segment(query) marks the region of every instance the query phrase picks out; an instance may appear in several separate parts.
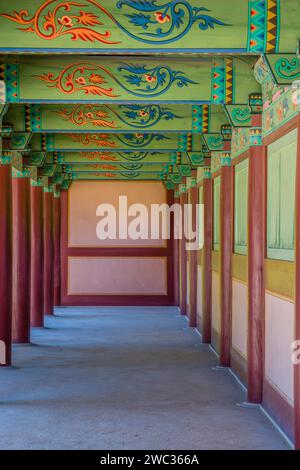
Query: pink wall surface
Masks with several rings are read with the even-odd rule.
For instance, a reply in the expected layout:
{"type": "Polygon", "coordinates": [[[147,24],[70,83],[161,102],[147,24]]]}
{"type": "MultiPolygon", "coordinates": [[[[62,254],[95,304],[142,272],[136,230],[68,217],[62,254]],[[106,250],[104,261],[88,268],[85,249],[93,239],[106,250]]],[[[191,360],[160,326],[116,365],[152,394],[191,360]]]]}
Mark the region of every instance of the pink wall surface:
{"type": "Polygon", "coordinates": [[[232,285],[232,347],[242,356],[246,359],[247,357],[247,339],[248,323],[247,308],[248,310],[247,301],[247,295],[248,289],[246,284],[235,280],[233,280],[232,285]]]}
{"type": "Polygon", "coordinates": [[[294,399],[293,384],[293,366],[291,358],[292,354],[292,349],[291,345],[294,340],[294,303],[266,292],[265,299],[265,372],[266,380],[292,405],[294,399]]]}
{"type": "Polygon", "coordinates": [[[105,257],[101,258],[93,257],[69,257],[69,268],[68,295],[167,295],[167,267],[166,258],[146,257],[111,257],[113,258],[105,257]]]}
{"type": "Polygon", "coordinates": [[[202,329],[202,303],[203,299],[202,294],[202,266],[198,264],[197,279],[197,326],[201,333],[202,329]]]}

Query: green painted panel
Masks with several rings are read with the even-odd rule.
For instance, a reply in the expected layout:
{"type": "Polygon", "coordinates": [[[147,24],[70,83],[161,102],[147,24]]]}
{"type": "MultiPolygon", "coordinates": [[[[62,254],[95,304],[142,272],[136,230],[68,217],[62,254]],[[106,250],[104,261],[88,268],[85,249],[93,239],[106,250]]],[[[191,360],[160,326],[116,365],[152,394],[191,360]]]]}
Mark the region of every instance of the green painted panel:
{"type": "Polygon", "coordinates": [[[235,253],[242,254],[247,254],[247,243],[248,239],[247,235],[248,219],[248,163],[248,159],[238,164],[234,167],[235,172],[234,211],[234,249],[235,253]]]}
{"type": "Polygon", "coordinates": [[[89,164],[78,164],[80,165],[72,164],[66,166],[66,171],[71,173],[75,172],[77,173],[92,172],[96,171],[101,173],[112,172],[130,172],[135,171],[149,173],[157,173],[161,174],[164,170],[164,164],[154,164],[132,163],[124,163],[120,164],[112,163],[106,163],[102,164],[96,163],[91,163],[89,164]]]}
{"type": "Polygon", "coordinates": [[[267,254],[268,258],[281,259],[290,261],[294,260],[294,241],[295,219],[295,180],[297,145],[297,130],[294,130],[269,146],[268,149],[267,184],[267,254]]]}
{"type": "Polygon", "coordinates": [[[160,175],[156,173],[152,173],[130,172],[123,172],[117,173],[109,172],[103,173],[95,171],[90,173],[86,172],[87,173],[72,173],[72,180],[98,180],[96,179],[103,180],[160,180],[162,179],[160,175]]]}
{"type": "Polygon", "coordinates": [[[194,49],[199,50],[247,48],[248,14],[248,0],[240,0],[238,9],[234,0],[224,2],[224,0],[187,0],[179,1],[151,0],[147,1],[127,0],[89,0],[81,1],[43,0],[27,0],[20,5],[20,0],[12,0],[8,3],[1,1],[0,22],[0,43],[2,48],[10,48],[12,35],[14,39],[14,46],[22,50],[26,48],[64,49],[68,48],[81,51],[92,50],[96,51],[125,50],[194,49]]]}
{"type": "Polygon", "coordinates": [[[9,101],[37,102],[48,101],[98,102],[122,102],[135,101],[140,102],[152,100],[159,102],[178,101],[193,102],[210,101],[210,91],[211,59],[198,59],[197,61],[189,59],[167,58],[163,61],[151,58],[119,58],[83,59],[79,57],[69,58],[41,58],[37,59],[33,58],[25,58],[15,66],[7,65],[6,76],[7,82],[11,83],[8,97],[9,101]]]}
{"type": "MultiPolygon", "coordinates": [[[[168,134],[144,134],[140,133],[132,134],[109,134],[92,133],[88,134],[46,134],[46,146],[48,151],[72,151],[77,150],[94,151],[100,150],[103,152],[120,151],[143,151],[147,150],[164,151],[183,151],[192,150],[199,151],[201,140],[200,135],[177,134],[176,133],[168,134]]],[[[35,141],[35,146],[39,145],[35,141]]]]}
{"type": "MultiPolygon", "coordinates": [[[[192,132],[194,128],[193,113],[194,106],[188,105],[171,105],[166,106],[154,104],[144,105],[135,104],[127,105],[99,105],[89,104],[67,105],[45,105],[37,106],[40,112],[35,114],[35,119],[38,117],[39,132],[90,132],[105,130],[105,132],[148,131],[161,131],[192,132]]],[[[37,130],[37,126],[32,122],[33,130],[37,130]]]]}
{"type": "Polygon", "coordinates": [[[122,164],[131,163],[168,163],[173,154],[166,152],[108,152],[95,151],[91,152],[74,152],[58,153],[58,161],[63,164],[70,164],[74,163],[78,164],[95,163],[105,163],[112,164],[124,163],[122,164]]]}

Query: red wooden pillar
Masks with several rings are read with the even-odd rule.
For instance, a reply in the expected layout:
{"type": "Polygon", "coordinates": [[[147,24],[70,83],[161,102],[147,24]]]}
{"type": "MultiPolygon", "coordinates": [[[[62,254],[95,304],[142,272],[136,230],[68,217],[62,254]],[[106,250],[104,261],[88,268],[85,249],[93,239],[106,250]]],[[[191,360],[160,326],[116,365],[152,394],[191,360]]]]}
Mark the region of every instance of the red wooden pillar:
{"type": "Polygon", "coordinates": [[[54,315],[54,226],[53,228],[54,210],[53,211],[54,202],[53,191],[48,189],[44,188],[44,314],[49,315],[54,315]]]}
{"type": "Polygon", "coordinates": [[[12,324],[12,261],[11,228],[11,166],[9,161],[6,162],[1,159],[0,166],[0,254],[0,340],[1,344],[0,353],[0,366],[11,366],[11,346],[12,324]]]}
{"type": "Polygon", "coordinates": [[[30,343],[30,245],[30,179],[26,172],[12,171],[12,200],[13,214],[12,219],[13,235],[12,239],[13,245],[13,336],[13,342],[18,343],[30,343]]]}
{"type": "Polygon", "coordinates": [[[31,327],[44,327],[44,257],[43,234],[43,186],[32,182],[31,189],[31,327]]]}
{"type": "Polygon", "coordinates": [[[202,254],[202,273],[203,282],[202,286],[203,290],[202,299],[202,339],[203,343],[211,343],[211,324],[212,312],[211,308],[212,298],[212,183],[210,169],[204,169],[203,190],[204,218],[204,244],[202,254]]]}
{"type": "Polygon", "coordinates": [[[182,214],[182,234],[180,242],[180,278],[181,282],[180,289],[180,308],[182,316],[187,314],[187,259],[185,234],[184,219],[184,214],[185,210],[184,206],[187,204],[187,200],[186,185],[182,183],[181,187],[180,202],[182,214]]]}
{"type": "Polygon", "coordinates": [[[250,129],[251,135],[256,135],[255,139],[252,138],[252,145],[250,149],[249,161],[248,186],[248,401],[259,404],[262,400],[263,380],[263,334],[264,312],[264,289],[263,284],[264,262],[264,209],[265,153],[265,147],[261,145],[261,116],[253,116],[253,123],[260,127],[250,129]]]}
{"type": "MultiPolygon", "coordinates": [[[[189,294],[189,310],[188,314],[189,318],[189,326],[195,328],[197,325],[197,282],[198,260],[198,249],[193,249],[188,251],[189,261],[189,294]]],[[[191,225],[193,232],[196,232],[197,228],[197,212],[198,198],[199,190],[197,186],[197,179],[194,175],[190,181],[191,186],[188,191],[189,193],[189,202],[192,207],[191,214],[192,218],[191,225]]]]}
{"type": "Polygon", "coordinates": [[[54,306],[61,306],[61,251],[60,253],[61,248],[60,244],[61,232],[61,202],[60,191],[54,193],[54,306]]]}
{"type": "Polygon", "coordinates": [[[220,297],[221,319],[220,350],[220,365],[226,367],[230,367],[231,347],[231,331],[232,291],[231,266],[232,254],[232,182],[233,168],[230,163],[230,157],[221,157],[221,178],[220,201],[220,297]]]}
{"type": "MultiPolygon", "coordinates": [[[[175,239],[175,237],[174,236],[173,245],[173,272],[174,294],[174,304],[175,306],[179,306],[179,239],[175,239]]],[[[180,203],[179,192],[175,191],[174,203],[175,205],[179,205],[180,203]]]]}
{"type": "MultiPolygon", "coordinates": [[[[295,231],[295,340],[300,340],[300,115],[298,115],[298,136],[297,153],[296,176],[296,200],[295,223],[296,230],[295,231]]],[[[295,449],[300,451],[300,364],[294,364],[294,401],[295,423],[295,449]]]]}

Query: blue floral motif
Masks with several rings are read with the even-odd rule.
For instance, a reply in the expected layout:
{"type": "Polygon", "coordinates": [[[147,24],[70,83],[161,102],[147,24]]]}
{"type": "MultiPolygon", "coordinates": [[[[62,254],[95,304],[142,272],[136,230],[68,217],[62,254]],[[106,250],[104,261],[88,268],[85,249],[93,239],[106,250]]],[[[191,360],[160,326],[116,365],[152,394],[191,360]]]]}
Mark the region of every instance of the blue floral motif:
{"type": "Polygon", "coordinates": [[[120,105],[119,107],[120,111],[125,109],[124,113],[125,119],[119,112],[118,115],[119,119],[126,124],[128,124],[136,128],[148,128],[153,126],[159,123],[163,119],[167,121],[172,120],[176,118],[180,119],[181,117],[175,114],[167,108],[159,105],[151,104],[149,105],[120,105]]]}
{"type": "Polygon", "coordinates": [[[135,134],[120,134],[119,133],[118,138],[120,142],[129,146],[133,148],[141,148],[145,147],[150,144],[153,140],[158,141],[169,139],[170,138],[162,134],[143,134],[137,133],[135,134]]]}
{"type": "Polygon", "coordinates": [[[117,80],[121,87],[132,94],[138,96],[159,96],[167,91],[175,84],[180,88],[198,83],[185,76],[184,72],[180,71],[174,70],[167,66],[146,67],[145,65],[131,64],[123,64],[118,67],[118,72],[128,72],[129,74],[124,75],[125,80],[128,84],[137,86],[134,90],[131,90],[118,79],[117,80]]]}
{"type": "Polygon", "coordinates": [[[143,166],[143,164],[133,163],[129,163],[127,164],[123,164],[119,165],[125,170],[129,170],[134,171],[140,170],[143,166]]]}
{"type": "Polygon", "coordinates": [[[161,5],[157,5],[157,0],[120,0],[117,4],[117,8],[122,9],[123,6],[131,8],[136,11],[129,14],[125,14],[131,24],[141,29],[140,34],[135,34],[127,29],[117,21],[116,22],[121,29],[132,38],[147,43],[166,44],[177,40],[185,36],[190,30],[196,22],[200,30],[204,31],[210,28],[214,29],[216,25],[221,26],[231,26],[214,17],[207,14],[210,10],[204,7],[192,7],[189,1],[185,0],[180,1],[174,0],[166,2],[161,5]]]}
{"type": "Polygon", "coordinates": [[[121,176],[125,178],[131,179],[135,179],[139,177],[140,173],[138,172],[131,171],[131,172],[124,173],[120,173],[121,176]]]}
{"type": "Polygon", "coordinates": [[[143,160],[148,156],[146,155],[156,155],[160,153],[158,152],[151,152],[139,151],[136,151],[132,152],[119,152],[119,155],[126,160],[130,161],[135,162],[143,160]]]}

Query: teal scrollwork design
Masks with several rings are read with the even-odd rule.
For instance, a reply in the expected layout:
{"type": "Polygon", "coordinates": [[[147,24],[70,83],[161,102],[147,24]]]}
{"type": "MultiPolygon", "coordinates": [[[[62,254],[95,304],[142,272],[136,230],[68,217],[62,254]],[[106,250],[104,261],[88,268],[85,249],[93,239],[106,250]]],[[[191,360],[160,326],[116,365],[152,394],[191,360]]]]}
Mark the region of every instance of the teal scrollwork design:
{"type": "Polygon", "coordinates": [[[251,111],[249,107],[244,107],[246,108],[237,108],[233,109],[232,114],[232,119],[235,124],[235,122],[240,123],[244,123],[250,120],[251,116],[251,111]]]}
{"type": "Polygon", "coordinates": [[[192,165],[202,165],[204,162],[204,156],[201,152],[197,152],[195,153],[188,153],[189,157],[191,161],[192,165]]]}
{"type": "Polygon", "coordinates": [[[201,31],[209,29],[213,29],[217,26],[230,26],[219,19],[207,14],[210,10],[204,7],[193,7],[188,0],[184,0],[180,1],[174,0],[158,5],[156,0],[120,0],[117,4],[117,8],[129,7],[133,12],[125,14],[131,24],[140,30],[138,34],[130,31],[118,22],[117,23],[121,30],[122,30],[133,39],[150,44],[167,44],[178,40],[185,36],[196,23],[201,31]]]}
{"type": "Polygon", "coordinates": [[[13,133],[11,137],[11,148],[14,149],[23,149],[25,148],[28,141],[28,134],[24,133],[13,133]]]}
{"type": "Polygon", "coordinates": [[[157,142],[168,139],[170,138],[162,134],[142,134],[138,133],[136,134],[119,134],[118,136],[118,140],[122,143],[133,148],[141,148],[145,147],[151,143],[153,141],[157,141],[157,142]]]}
{"type": "Polygon", "coordinates": [[[299,58],[295,56],[291,59],[283,58],[278,59],[275,64],[275,70],[277,75],[281,78],[287,80],[294,80],[300,78],[300,62],[299,58]]]}
{"type": "Polygon", "coordinates": [[[209,149],[222,149],[223,147],[223,138],[220,134],[220,136],[212,136],[208,137],[207,141],[209,149]]]}
{"type": "Polygon", "coordinates": [[[133,95],[140,96],[158,96],[166,92],[175,84],[180,88],[198,83],[185,76],[184,72],[170,69],[170,67],[165,65],[163,66],[148,67],[144,65],[134,64],[123,64],[118,67],[118,72],[128,74],[123,76],[123,77],[129,85],[134,86],[134,89],[129,88],[120,81],[120,79],[116,79],[120,86],[133,95]]]}

